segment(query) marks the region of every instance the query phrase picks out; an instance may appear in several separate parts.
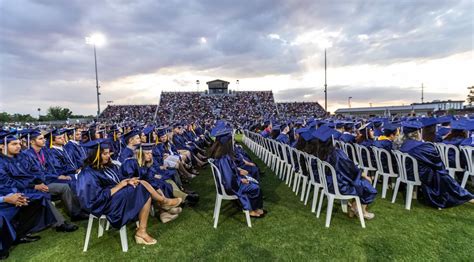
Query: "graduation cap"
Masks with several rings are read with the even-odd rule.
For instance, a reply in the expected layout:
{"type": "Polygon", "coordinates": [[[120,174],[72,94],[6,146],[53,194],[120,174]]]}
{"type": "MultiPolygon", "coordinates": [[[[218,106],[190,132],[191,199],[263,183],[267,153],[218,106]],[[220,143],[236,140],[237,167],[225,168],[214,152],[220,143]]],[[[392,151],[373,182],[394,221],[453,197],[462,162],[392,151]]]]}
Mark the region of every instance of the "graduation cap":
{"type": "Polygon", "coordinates": [[[438,117],[438,123],[442,124],[446,124],[450,123],[454,120],[456,119],[454,117],[450,115],[445,115],[447,116],[438,117]]]}
{"type": "Polygon", "coordinates": [[[12,141],[18,140],[19,139],[17,136],[17,132],[18,131],[14,130],[9,132],[7,131],[5,131],[0,134],[0,139],[3,141],[4,145],[4,153],[6,156],[7,152],[7,145],[12,141]]]}
{"type": "Polygon", "coordinates": [[[155,145],[154,143],[141,143],[140,145],[140,149],[143,151],[151,151],[155,145]]]}
{"type": "Polygon", "coordinates": [[[216,130],[214,130],[214,134],[216,138],[220,143],[224,144],[229,141],[232,137],[233,129],[229,127],[225,126],[224,127],[220,127],[216,130]]]}
{"type": "Polygon", "coordinates": [[[303,128],[299,128],[295,130],[296,135],[297,134],[300,134],[304,132],[309,131],[309,128],[307,127],[301,127],[303,128]]]}
{"type": "Polygon", "coordinates": [[[329,140],[333,135],[337,133],[335,130],[327,126],[321,126],[321,127],[312,132],[311,136],[312,135],[315,138],[319,139],[320,141],[325,142],[329,140]]]}
{"type": "Polygon", "coordinates": [[[137,129],[133,129],[127,133],[123,135],[125,142],[126,142],[131,138],[137,135],[140,135],[141,131],[137,129]]]}
{"type": "Polygon", "coordinates": [[[389,122],[385,122],[383,125],[382,130],[382,132],[386,133],[390,133],[390,134],[394,133],[398,129],[400,125],[392,122],[393,123],[389,122]]]}
{"type": "Polygon", "coordinates": [[[158,137],[160,137],[165,136],[168,132],[167,127],[160,127],[157,129],[157,133],[158,137]]]}
{"type": "Polygon", "coordinates": [[[421,122],[422,127],[426,127],[431,126],[438,124],[438,120],[436,118],[432,117],[424,117],[419,120],[419,122],[421,122]]]}
{"type": "Polygon", "coordinates": [[[176,122],[172,125],[173,129],[178,128],[182,128],[182,126],[181,122],[176,122]]]}
{"type": "Polygon", "coordinates": [[[344,124],[344,128],[349,128],[350,129],[354,128],[354,123],[352,122],[345,122],[344,124]]]}
{"type": "Polygon", "coordinates": [[[418,121],[403,121],[401,124],[403,133],[407,134],[410,133],[414,132],[422,128],[422,123],[418,121]]]}
{"type": "Polygon", "coordinates": [[[280,125],[273,125],[272,127],[272,131],[279,131],[280,129],[280,125]]]}
{"type": "Polygon", "coordinates": [[[147,140],[150,141],[152,141],[152,134],[155,128],[154,126],[149,126],[145,128],[144,128],[142,132],[143,132],[146,137],[147,135],[147,140]]]}
{"type": "Polygon", "coordinates": [[[368,129],[373,128],[373,123],[369,123],[371,122],[367,123],[359,127],[358,130],[361,131],[365,129],[368,129]]]}
{"type": "Polygon", "coordinates": [[[455,121],[452,121],[451,124],[451,129],[454,130],[460,130],[473,131],[474,129],[474,121],[470,120],[459,120],[455,121]]]}
{"type": "Polygon", "coordinates": [[[334,124],[335,124],[335,128],[339,129],[343,127],[344,127],[345,122],[341,121],[335,121],[334,124]]]}
{"type": "Polygon", "coordinates": [[[108,139],[97,139],[95,140],[91,140],[85,143],[81,144],[81,146],[87,149],[88,149],[90,153],[91,151],[95,152],[95,157],[92,164],[94,165],[95,164],[97,168],[100,166],[100,158],[101,150],[104,149],[109,149],[110,145],[108,139]]]}

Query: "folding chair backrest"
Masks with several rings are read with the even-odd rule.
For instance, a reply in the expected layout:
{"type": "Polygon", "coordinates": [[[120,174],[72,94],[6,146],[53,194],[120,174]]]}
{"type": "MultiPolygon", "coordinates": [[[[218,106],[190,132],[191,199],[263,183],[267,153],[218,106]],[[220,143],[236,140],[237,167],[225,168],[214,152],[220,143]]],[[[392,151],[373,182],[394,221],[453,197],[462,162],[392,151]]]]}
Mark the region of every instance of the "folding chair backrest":
{"type": "Polygon", "coordinates": [[[406,153],[404,153],[398,150],[393,150],[393,152],[397,160],[399,170],[399,174],[402,181],[407,182],[414,182],[418,184],[421,183],[419,177],[418,164],[417,160],[413,157],[406,153]],[[413,175],[413,180],[409,178],[407,171],[410,166],[409,165],[411,162],[413,175]]]}
{"type": "Polygon", "coordinates": [[[332,179],[333,187],[334,191],[334,195],[339,196],[341,195],[339,191],[336,172],[333,166],[327,162],[326,161],[322,161],[318,159],[318,170],[321,183],[326,191],[326,193],[331,194],[329,189],[329,185],[327,183],[327,179],[332,179]],[[329,169],[329,175],[327,172],[329,169]],[[330,178],[327,177],[330,175],[330,178]]]}
{"type": "Polygon", "coordinates": [[[374,168],[372,164],[371,158],[371,154],[369,149],[363,145],[357,144],[353,144],[356,150],[359,163],[360,166],[366,168],[374,168]],[[367,162],[367,164],[365,163],[364,162],[364,155],[367,162]]]}
{"type": "Polygon", "coordinates": [[[393,168],[393,162],[391,153],[383,148],[379,148],[374,146],[371,146],[372,150],[374,153],[378,171],[382,173],[388,174],[397,174],[393,168]],[[385,161],[388,169],[388,173],[384,170],[384,166],[383,165],[385,161]],[[385,158],[381,157],[385,155],[385,158]]]}
{"type": "MultiPolygon", "coordinates": [[[[317,163],[318,158],[310,154],[306,153],[306,160],[307,167],[308,165],[310,179],[313,184],[318,184],[318,181],[315,180],[315,173],[314,175],[315,170],[313,170],[312,163],[314,160],[317,163]]],[[[317,175],[319,175],[318,170],[316,170],[317,175]]]]}
{"type": "Polygon", "coordinates": [[[357,154],[355,148],[353,147],[355,146],[350,143],[344,143],[344,146],[345,150],[344,150],[349,158],[357,165],[359,164],[359,162],[357,158],[357,154]]]}
{"type": "Polygon", "coordinates": [[[455,169],[460,171],[464,168],[461,167],[460,158],[460,151],[458,147],[454,145],[450,144],[439,143],[435,143],[436,147],[441,155],[441,149],[443,152],[443,156],[441,156],[441,157],[446,169],[455,169]],[[454,166],[451,166],[449,155],[450,152],[454,152],[454,157],[455,161],[454,162],[454,166]],[[444,162],[443,160],[444,157],[444,162]]]}
{"type": "Polygon", "coordinates": [[[474,157],[473,155],[474,151],[474,147],[468,146],[460,146],[460,148],[464,153],[466,159],[467,167],[466,167],[468,172],[472,174],[474,174],[474,157]]]}
{"type": "Polygon", "coordinates": [[[227,196],[225,189],[222,183],[221,184],[222,178],[220,171],[214,163],[214,159],[208,159],[208,161],[210,164],[215,183],[216,191],[219,195],[227,196]]]}

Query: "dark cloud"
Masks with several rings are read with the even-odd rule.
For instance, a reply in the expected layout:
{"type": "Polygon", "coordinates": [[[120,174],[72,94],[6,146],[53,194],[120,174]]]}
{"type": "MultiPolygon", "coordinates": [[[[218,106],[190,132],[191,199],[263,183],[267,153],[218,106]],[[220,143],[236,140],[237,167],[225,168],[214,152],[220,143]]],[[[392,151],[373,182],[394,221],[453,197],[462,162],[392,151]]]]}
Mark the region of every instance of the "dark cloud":
{"type": "MultiPolygon", "coordinates": [[[[55,100],[76,103],[89,100],[94,93],[89,94],[90,84],[84,84],[85,79],[94,80],[92,48],[84,43],[84,37],[92,32],[99,31],[107,36],[108,46],[97,49],[100,80],[109,81],[136,74],[152,73],[164,68],[184,66],[196,70],[212,70],[224,76],[240,78],[279,74],[297,74],[303,72],[300,61],[321,52],[321,47],[313,44],[296,45],[291,42],[306,32],[316,31],[331,41],[333,46],[328,50],[331,65],[384,64],[411,59],[441,57],[460,52],[472,50],[473,1],[315,1],[311,0],[295,1],[215,1],[161,1],[149,0],[139,1],[47,0],[2,1],[0,5],[0,79],[2,107],[6,110],[20,110],[4,99],[5,94],[19,98],[21,94],[38,94],[29,100],[45,101],[55,100]],[[270,39],[268,34],[277,34],[282,39],[270,39]],[[201,36],[206,39],[206,44],[200,43],[201,36]],[[63,100],[64,94],[72,96],[63,100]],[[327,36],[330,31],[338,33],[327,36]]],[[[188,84],[179,80],[181,85],[188,84]]],[[[286,98],[296,95],[291,93],[286,98]]]]}

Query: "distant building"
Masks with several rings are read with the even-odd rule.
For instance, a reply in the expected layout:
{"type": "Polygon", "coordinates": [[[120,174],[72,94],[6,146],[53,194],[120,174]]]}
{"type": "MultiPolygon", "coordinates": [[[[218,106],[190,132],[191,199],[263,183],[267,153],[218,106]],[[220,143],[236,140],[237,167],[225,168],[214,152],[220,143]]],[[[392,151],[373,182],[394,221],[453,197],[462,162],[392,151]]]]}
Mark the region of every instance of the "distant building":
{"type": "Polygon", "coordinates": [[[336,116],[338,114],[345,116],[386,116],[403,115],[407,115],[413,113],[417,115],[426,115],[430,113],[440,111],[455,110],[459,110],[463,109],[464,100],[458,100],[454,101],[450,100],[445,101],[435,100],[434,101],[425,103],[414,103],[410,105],[394,106],[365,107],[355,108],[345,108],[337,109],[335,112],[336,116]]]}
{"type": "Polygon", "coordinates": [[[227,94],[229,93],[228,88],[229,82],[218,79],[205,83],[208,85],[208,93],[212,95],[219,94],[227,94]]]}

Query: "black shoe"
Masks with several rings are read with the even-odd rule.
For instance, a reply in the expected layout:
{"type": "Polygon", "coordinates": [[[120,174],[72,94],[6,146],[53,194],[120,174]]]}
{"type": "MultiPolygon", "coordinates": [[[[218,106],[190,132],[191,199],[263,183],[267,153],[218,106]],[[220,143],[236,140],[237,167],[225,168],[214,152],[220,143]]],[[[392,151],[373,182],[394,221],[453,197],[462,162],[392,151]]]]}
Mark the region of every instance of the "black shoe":
{"type": "Polygon", "coordinates": [[[73,232],[77,230],[78,228],[79,227],[73,224],[69,224],[68,222],[65,222],[65,223],[57,227],[56,226],[56,231],[59,232],[73,232]]]}
{"type": "Polygon", "coordinates": [[[8,258],[9,256],[9,252],[8,250],[6,251],[1,251],[0,254],[0,260],[4,260],[8,258]]]}
{"type": "Polygon", "coordinates": [[[41,239],[41,238],[42,237],[38,236],[27,235],[19,239],[15,240],[14,244],[21,244],[35,242],[41,239]]]}
{"type": "Polygon", "coordinates": [[[197,194],[188,194],[186,198],[186,200],[189,200],[187,201],[191,203],[195,203],[199,202],[200,196],[197,194]]]}
{"type": "Polygon", "coordinates": [[[194,194],[198,194],[196,192],[188,189],[182,189],[182,191],[189,195],[194,194]]]}
{"type": "Polygon", "coordinates": [[[85,213],[79,213],[81,214],[71,217],[71,221],[73,222],[86,220],[89,219],[89,215],[85,213]]]}

